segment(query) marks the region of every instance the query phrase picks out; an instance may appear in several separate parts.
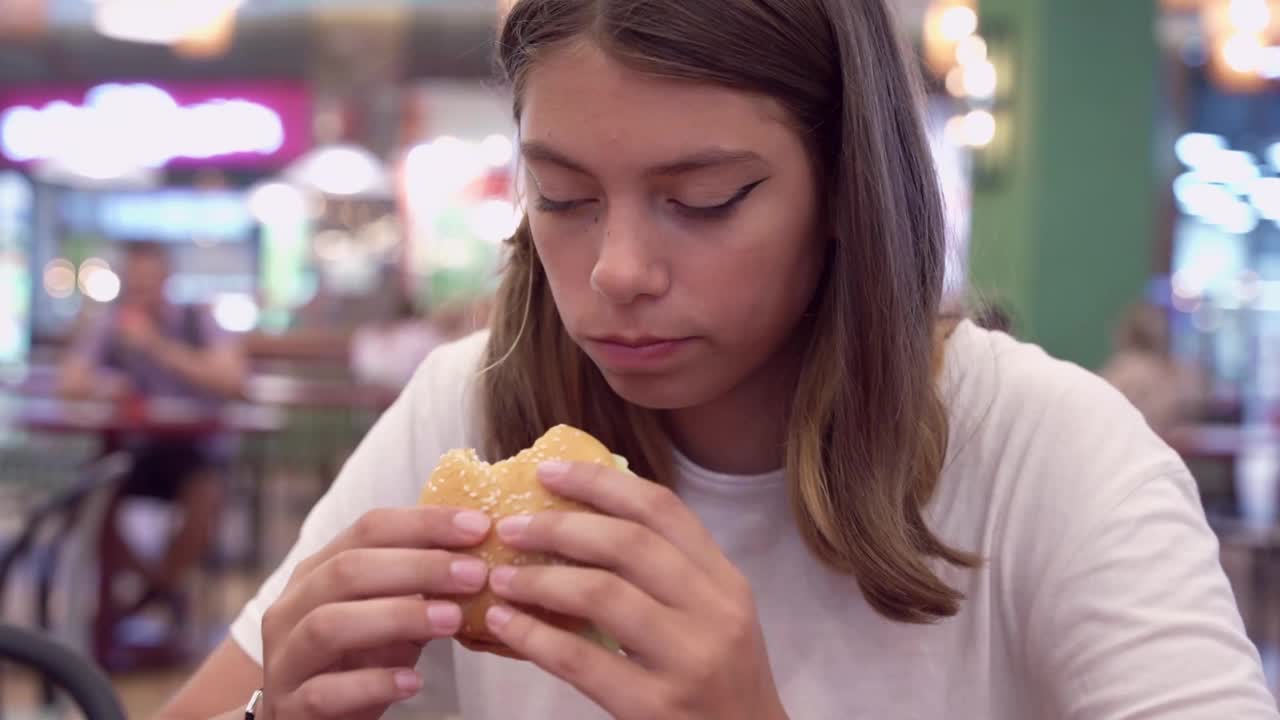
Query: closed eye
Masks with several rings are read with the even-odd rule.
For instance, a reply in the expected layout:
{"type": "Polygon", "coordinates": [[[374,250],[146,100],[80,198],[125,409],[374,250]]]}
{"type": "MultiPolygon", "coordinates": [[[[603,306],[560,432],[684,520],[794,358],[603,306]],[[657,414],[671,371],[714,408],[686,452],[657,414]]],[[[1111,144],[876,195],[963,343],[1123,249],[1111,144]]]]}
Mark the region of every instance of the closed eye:
{"type": "Polygon", "coordinates": [[[769,178],[765,178],[745,186],[729,199],[726,202],[711,206],[696,206],[683,203],[674,199],[670,201],[681,213],[695,219],[712,220],[725,218],[759,186],[769,178]]]}
{"type": "Polygon", "coordinates": [[[541,196],[537,199],[536,206],[539,211],[549,213],[561,213],[568,212],[593,202],[593,199],[576,199],[560,201],[541,196]]]}

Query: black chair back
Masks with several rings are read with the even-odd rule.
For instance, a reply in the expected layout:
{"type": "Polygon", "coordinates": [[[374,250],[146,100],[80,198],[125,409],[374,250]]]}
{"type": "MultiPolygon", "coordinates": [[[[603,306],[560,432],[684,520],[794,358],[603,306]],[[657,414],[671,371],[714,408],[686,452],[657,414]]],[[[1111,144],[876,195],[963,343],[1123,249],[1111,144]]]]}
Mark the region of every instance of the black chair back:
{"type": "Polygon", "coordinates": [[[126,716],[118,698],[109,681],[93,663],[44,636],[27,629],[9,625],[0,625],[0,661],[11,661],[32,670],[44,679],[66,691],[88,720],[125,720],[126,716]]]}
{"type": "MultiPolygon", "coordinates": [[[[51,603],[54,583],[64,547],[80,528],[95,500],[115,491],[131,467],[131,460],[125,453],[115,453],[95,460],[83,470],[77,482],[25,511],[21,528],[15,536],[0,539],[0,602],[7,598],[10,586],[15,582],[15,571],[25,557],[34,571],[33,604],[37,629],[46,633],[53,630],[51,603]]],[[[52,685],[47,678],[43,683],[45,704],[53,703],[52,685]]]]}

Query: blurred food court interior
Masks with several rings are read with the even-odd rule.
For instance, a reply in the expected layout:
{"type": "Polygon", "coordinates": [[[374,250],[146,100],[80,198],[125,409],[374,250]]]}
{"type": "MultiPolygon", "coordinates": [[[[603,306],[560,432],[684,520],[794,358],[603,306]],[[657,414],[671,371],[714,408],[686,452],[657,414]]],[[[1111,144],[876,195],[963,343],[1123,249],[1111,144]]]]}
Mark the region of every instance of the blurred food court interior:
{"type": "MultiPolygon", "coordinates": [[[[3,623],[40,629],[108,671],[133,716],[146,716],[178,685],[292,543],[303,517],[360,439],[432,348],[484,327],[506,240],[521,222],[515,128],[508,94],[494,75],[494,41],[503,3],[477,0],[0,0],[0,552],[3,623]]],[[[1099,4],[1046,0],[894,0],[927,82],[927,118],[949,215],[948,298],[979,322],[1041,344],[1051,353],[1099,372],[1124,392],[1192,466],[1248,626],[1276,683],[1280,676],[1280,120],[1280,2],[1270,0],[1131,0],[1099,4]]],[[[5,671],[0,709],[31,713],[46,700],[35,675],[5,671]]]]}

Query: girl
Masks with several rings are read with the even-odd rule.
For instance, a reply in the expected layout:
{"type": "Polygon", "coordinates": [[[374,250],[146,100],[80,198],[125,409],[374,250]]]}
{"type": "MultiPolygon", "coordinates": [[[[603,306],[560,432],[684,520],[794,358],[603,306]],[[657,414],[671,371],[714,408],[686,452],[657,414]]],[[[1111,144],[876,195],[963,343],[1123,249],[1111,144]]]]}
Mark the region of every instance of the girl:
{"type": "Polygon", "coordinates": [[[527,221],[514,238],[492,331],[434,352],[305,522],[298,544],[233,625],[232,635],[162,714],[174,718],[207,718],[264,691],[257,705],[267,718],[377,718],[396,702],[419,694],[430,709],[477,720],[508,718],[736,719],[911,718],[1276,718],[1256,653],[1245,634],[1187,470],[1122,398],[1093,376],[1010,339],[939,315],[944,250],[941,202],[918,112],[915,75],[883,0],[520,0],[500,35],[501,61],[512,83],[529,198],[527,221]],[[508,518],[494,528],[508,543],[574,558],[580,566],[483,569],[456,552],[490,531],[491,518],[444,508],[413,508],[421,484],[448,448],[480,446],[492,460],[510,455],[559,421],[581,426],[627,457],[647,481],[592,467],[544,466],[540,478],[553,490],[606,513],[508,518]],[[439,599],[485,586],[513,603],[490,612],[488,624],[527,664],[463,650],[447,639],[459,626],[458,606],[439,599]],[[614,654],[511,608],[530,604],[586,618],[619,640],[626,654],[614,654]]]}

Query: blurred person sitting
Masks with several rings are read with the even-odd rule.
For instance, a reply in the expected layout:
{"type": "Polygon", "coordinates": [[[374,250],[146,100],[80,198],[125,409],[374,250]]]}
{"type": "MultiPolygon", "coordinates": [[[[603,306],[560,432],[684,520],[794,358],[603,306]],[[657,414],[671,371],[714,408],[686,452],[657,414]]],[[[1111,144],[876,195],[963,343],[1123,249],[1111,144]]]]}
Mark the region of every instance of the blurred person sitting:
{"type": "Polygon", "coordinates": [[[395,311],[387,321],[362,325],[352,335],[350,351],[351,370],[355,378],[361,382],[397,391],[404,388],[427,355],[438,346],[467,336],[488,326],[491,300],[488,296],[473,297],[469,295],[449,299],[432,308],[429,312],[419,310],[407,294],[397,299],[395,311]]]}
{"type": "Polygon", "coordinates": [[[351,369],[355,378],[362,383],[398,391],[407,385],[420,364],[431,351],[451,338],[430,319],[419,312],[412,299],[405,295],[399,299],[391,316],[383,322],[366,324],[357,328],[351,337],[350,356],[351,369]]]}
{"type": "MultiPolygon", "coordinates": [[[[95,321],[87,324],[70,345],[60,370],[60,391],[71,398],[102,397],[125,402],[142,402],[162,398],[189,402],[213,411],[223,400],[242,395],[247,365],[237,341],[217,326],[206,307],[173,305],[164,293],[171,271],[169,252],[162,244],[132,243],[125,249],[120,300],[95,321]]],[[[101,552],[104,575],[121,569],[139,574],[145,583],[130,612],[134,612],[155,601],[168,603],[174,614],[175,626],[182,622],[182,583],[211,545],[224,502],[223,471],[231,457],[230,438],[218,435],[179,439],[148,435],[144,430],[107,438],[108,450],[121,449],[131,453],[135,464],[104,524],[101,552]],[[120,498],[143,497],[177,505],[180,511],[159,561],[144,562],[121,534],[119,523],[120,498]]],[[[104,593],[108,591],[110,578],[105,578],[104,593]]]]}
{"type": "Polygon", "coordinates": [[[1153,430],[1165,437],[1173,430],[1196,419],[1203,407],[1205,396],[1205,379],[1196,368],[1179,361],[1172,353],[1167,316],[1161,309],[1148,304],[1139,304],[1130,309],[1120,324],[1115,335],[1115,352],[1100,372],[1101,376],[1123,393],[1144,416],[1153,430]]]}

